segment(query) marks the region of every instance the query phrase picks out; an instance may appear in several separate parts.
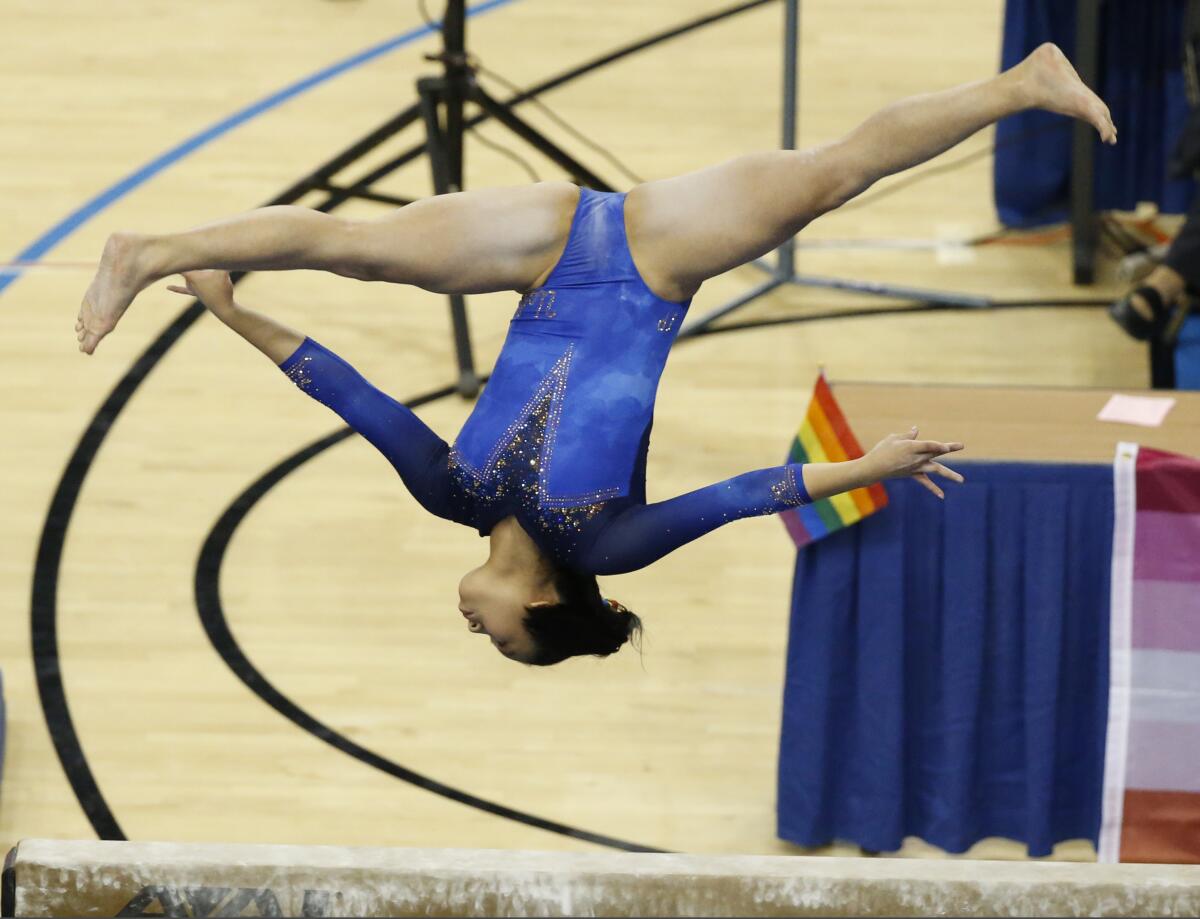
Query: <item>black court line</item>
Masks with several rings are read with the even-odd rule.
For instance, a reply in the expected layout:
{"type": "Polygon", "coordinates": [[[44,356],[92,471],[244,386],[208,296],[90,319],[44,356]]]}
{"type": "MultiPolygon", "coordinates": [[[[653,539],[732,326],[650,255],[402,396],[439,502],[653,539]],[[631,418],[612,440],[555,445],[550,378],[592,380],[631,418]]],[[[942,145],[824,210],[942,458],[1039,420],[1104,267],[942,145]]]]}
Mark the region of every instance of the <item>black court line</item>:
{"type": "MultiPolygon", "coordinates": [[[[70,712],[61,671],[57,631],[58,585],[66,534],[86,476],[111,427],[136,390],[173,345],[206,312],[202,305],[194,301],[153,341],[118,382],[87,425],[58,482],[43,525],[34,568],[30,607],[31,647],[37,686],[44,719],[57,755],[75,795],[99,839],[118,840],[127,838],[103,795],[90,768],[70,712]]],[[[749,0],[688,22],[570,69],[523,92],[518,101],[523,101],[629,55],[774,0],[749,0]]]]}
{"type": "Polygon", "coordinates": [[[70,520],[89,469],[115,420],[139,386],[171,346],[207,311],[195,302],[182,311],[134,363],[114,387],[89,424],[71,456],[55,490],[40,537],[33,578],[31,602],[31,638],[36,681],[45,720],[57,754],[70,785],[99,839],[118,840],[126,838],[95,781],[71,718],[61,672],[57,635],[57,593],[64,544],[70,520]]]}
{"type": "MultiPolygon", "coordinates": [[[[71,717],[60,666],[57,631],[57,591],[67,529],[88,471],[115,420],[141,384],[171,347],[206,311],[195,302],[180,313],[149,346],[114,387],[85,430],[71,456],[55,490],[43,526],[36,557],[31,596],[31,640],[36,682],[44,718],[58,757],[74,793],[99,839],[119,840],[126,838],[97,784],[71,717]]],[[[294,468],[353,433],[345,429],[310,445],[272,469],[234,502],[206,541],[196,573],[196,602],[209,604],[216,613],[203,620],[207,633],[228,665],[251,689],[262,688],[266,702],[319,738],[373,766],[419,786],[489,812],[577,838],[632,851],[662,851],[590,833],[530,815],[463,793],[391,762],[343,738],[299,708],[270,685],[237,648],[220,609],[217,580],[222,549],[214,538],[223,521],[233,526],[259,498],[251,493],[258,486],[265,492],[294,468]],[[211,587],[201,587],[202,578],[211,579],[211,587]]],[[[523,101],[622,58],[701,27],[774,1],[750,0],[704,16],[608,54],[549,79],[514,98],[513,102],[523,101]]],[[[882,313],[923,312],[944,307],[916,306],[819,314],[723,325],[704,332],[704,336],[775,324],[845,318],[882,313]]],[[[1063,303],[1037,306],[1081,306],[1085,303],[1063,303]]],[[[995,304],[999,308],[1034,304],[995,304]]],[[[438,398],[437,392],[422,399],[438,398]]]]}
{"type": "MultiPolygon", "coordinates": [[[[221,658],[248,688],[279,713],[310,734],[358,760],[389,775],[450,800],[533,827],[591,843],[632,852],[661,852],[665,850],[633,843],[559,823],[487,800],[450,786],[396,763],[356,743],[314,717],[278,690],[255,666],[243,652],[229,627],[220,598],[219,583],[221,566],[234,533],[256,504],[289,474],[327,449],[356,433],[347,427],[316,441],[293,454],[268,471],[239,495],[220,517],[204,542],[195,571],[195,601],[206,633],[221,658]]],[[[407,407],[414,408],[454,394],[455,387],[449,386],[406,402],[407,407]]]]}
{"type": "MultiPolygon", "coordinates": [[[[631,843],[542,818],[461,791],[394,762],[350,740],[308,713],[277,689],[245,655],[231,631],[220,598],[220,570],[229,545],[238,527],[258,502],[291,472],[356,433],[347,427],[314,442],[284,459],[244,490],[223,513],[206,538],[196,566],[194,586],[196,604],[205,632],[224,662],[253,693],[300,728],[363,763],[430,792],[489,813],[544,830],[604,846],[635,852],[662,852],[666,850],[631,843]]],[[[841,318],[859,318],[869,315],[903,315],[949,309],[943,305],[918,303],[891,307],[792,316],[730,324],[706,330],[696,338],[775,325],[841,318]]],[[[1000,309],[1041,306],[1094,308],[1096,301],[1069,300],[1038,303],[1031,301],[997,302],[1000,309]]],[[[406,407],[413,409],[454,394],[456,387],[450,386],[405,401],[406,407]]]]}
{"type": "MultiPolygon", "coordinates": [[[[176,341],[205,313],[204,307],[196,302],[184,309],[135,362],[114,387],[86,429],[67,464],[50,503],[38,546],[31,594],[31,633],[35,675],[44,718],[58,757],[74,793],[98,837],[109,841],[126,838],[95,780],[71,718],[61,672],[57,636],[57,590],[67,529],[86,476],[112,424],[139,386],[176,341]]],[[[195,586],[197,603],[206,632],[221,656],[239,678],[283,715],[321,739],[375,767],[431,791],[502,816],[565,835],[633,851],[661,851],[593,834],[507,808],[456,790],[386,760],[344,738],[304,712],[271,686],[237,648],[220,608],[218,581],[220,564],[229,535],[257,500],[293,469],[354,433],[348,427],[317,441],[285,459],[248,488],[222,516],[204,544],[196,569],[195,586]],[[229,530],[221,541],[216,538],[222,529],[229,530]]],[[[779,324],[867,316],[933,312],[947,307],[918,304],[900,307],[804,315],[724,325],[707,331],[697,338],[779,324]]],[[[997,303],[998,308],[1091,308],[1101,304],[1084,301],[997,303]]],[[[451,386],[411,401],[410,406],[423,404],[453,390],[451,386]]]]}

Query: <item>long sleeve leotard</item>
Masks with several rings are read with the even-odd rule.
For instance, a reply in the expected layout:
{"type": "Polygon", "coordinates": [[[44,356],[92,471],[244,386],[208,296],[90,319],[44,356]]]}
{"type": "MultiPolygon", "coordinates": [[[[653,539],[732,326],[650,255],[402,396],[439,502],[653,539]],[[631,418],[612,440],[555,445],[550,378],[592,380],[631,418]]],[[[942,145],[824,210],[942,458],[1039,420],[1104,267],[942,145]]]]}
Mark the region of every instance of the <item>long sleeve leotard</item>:
{"type": "Polygon", "coordinates": [[[280,367],[305,392],[334,410],[388,459],[418,502],[431,513],[488,534],[499,520],[514,515],[541,549],[564,565],[593,574],[615,574],[639,569],[723,524],[744,517],[773,513],[809,502],[799,465],[784,465],[747,473],[669,500],[648,504],[645,499],[645,471],[657,384],[688,304],[662,300],[650,291],[635,268],[624,232],[624,195],[582,191],[564,253],[543,287],[522,297],[491,379],[452,447],[405,407],[371,385],[347,363],[309,338],[280,367]]]}

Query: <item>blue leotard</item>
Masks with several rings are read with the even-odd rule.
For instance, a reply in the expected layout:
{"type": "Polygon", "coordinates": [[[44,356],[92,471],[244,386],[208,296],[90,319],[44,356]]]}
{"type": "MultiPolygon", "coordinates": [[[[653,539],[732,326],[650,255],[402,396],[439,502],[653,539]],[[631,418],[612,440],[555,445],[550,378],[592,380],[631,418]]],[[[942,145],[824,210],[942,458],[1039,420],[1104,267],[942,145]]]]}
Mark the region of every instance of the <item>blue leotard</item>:
{"type": "Polygon", "coordinates": [[[309,338],[280,367],[306,393],[330,407],[386,456],[416,499],[433,514],[489,533],[497,522],[511,514],[549,556],[579,571],[605,575],[638,569],[726,522],[809,503],[799,465],[786,465],[747,473],[667,501],[645,503],[645,470],[658,381],[689,304],[662,300],[648,288],[634,265],[624,230],[624,195],[582,189],[564,252],[543,286],[522,296],[491,378],[452,447],[405,407],[373,387],[347,363],[309,338]]]}

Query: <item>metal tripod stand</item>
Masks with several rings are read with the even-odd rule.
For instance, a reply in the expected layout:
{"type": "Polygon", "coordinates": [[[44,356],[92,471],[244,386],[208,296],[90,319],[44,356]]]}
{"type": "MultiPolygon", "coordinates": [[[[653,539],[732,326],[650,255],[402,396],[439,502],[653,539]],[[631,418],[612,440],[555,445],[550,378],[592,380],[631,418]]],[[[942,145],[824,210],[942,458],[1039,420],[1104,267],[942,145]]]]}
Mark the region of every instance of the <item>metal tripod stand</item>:
{"type": "MultiPolygon", "coordinates": [[[[442,26],[443,52],[433,57],[444,65],[442,76],[422,78],[418,81],[419,109],[426,128],[427,146],[436,194],[460,191],[463,185],[464,121],[464,103],[471,102],[567,172],[576,183],[602,191],[612,191],[611,186],[584,165],[513,112],[511,108],[495,99],[478,84],[465,44],[465,0],[448,0],[442,26]]],[[[458,391],[465,396],[474,395],[480,386],[474,365],[464,300],[461,295],[449,295],[459,372],[458,391]]]]}
{"type": "MultiPolygon", "coordinates": [[[[440,29],[443,45],[440,53],[425,56],[443,65],[442,75],[420,78],[417,83],[418,100],[271,201],[272,205],[293,203],[311,191],[325,192],[326,198],[314,207],[327,213],[353,197],[402,207],[412,200],[374,191],[372,185],[421,154],[419,149],[390,159],[349,185],[337,184],[333,178],[408,126],[422,121],[426,135],[424,151],[428,153],[435,194],[455,192],[463,189],[464,139],[469,123],[463,110],[469,101],[563,169],[577,183],[602,191],[614,190],[598,175],[514,113],[511,105],[498,101],[479,85],[466,45],[466,0],[448,0],[440,29]]],[[[475,365],[464,296],[455,294],[448,296],[458,372],[457,391],[465,397],[475,396],[480,384],[475,365]]]]}
{"type": "MultiPolygon", "coordinates": [[[[792,284],[858,292],[874,296],[896,298],[955,307],[986,308],[992,304],[989,298],[966,294],[797,273],[795,269],[795,237],[784,242],[775,252],[773,262],[761,258],[751,264],[767,273],[768,278],[725,304],[712,310],[686,326],[678,337],[685,338],[706,333],[716,321],[740,309],[783,285],[792,284]]],[[[784,0],[784,26],[781,149],[796,149],[797,127],[800,0],[784,0]]]]}
{"type": "MultiPolygon", "coordinates": [[[[561,168],[577,183],[603,192],[614,189],[586,166],[514,113],[513,104],[497,101],[477,83],[475,68],[466,47],[466,0],[447,0],[441,31],[443,50],[426,58],[442,64],[442,74],[417,80],[418,100],[269,202],[273,204],[293,204],[311,192],[322,192],[327,196],[313,207],[327,213],[351,198],[403,206],[412,200],[372,190],[372,185],[427,151],[436,195],[462,190],[465,130],[482,117],[492,117],[561,168]],[[350,184],[339,184],[334,178],[401,131],[420,121],[426,133],[425,145],[391,158],[350,184]],[[464,111],[467,102],[479,107],[481,114],[467,118],[464,111]]],[[[679,335],[684,338],[708,331],[714,322],[785,284],[800,284],[952,306],[988,307],[989,298],[795,273],[794,238],[777,248],[773,261],[759,260],[753,264],[767,273],[769,277],[738,297],[686,326],[679,335]]],[[[784,0],[782,148],[795,150],[797,125],[800,0],[784,0]]],[[[448,296],[458,372],[456,388],[465,397],[474,396],[479,388],[464,297],[457,295],[448,296]]]]}

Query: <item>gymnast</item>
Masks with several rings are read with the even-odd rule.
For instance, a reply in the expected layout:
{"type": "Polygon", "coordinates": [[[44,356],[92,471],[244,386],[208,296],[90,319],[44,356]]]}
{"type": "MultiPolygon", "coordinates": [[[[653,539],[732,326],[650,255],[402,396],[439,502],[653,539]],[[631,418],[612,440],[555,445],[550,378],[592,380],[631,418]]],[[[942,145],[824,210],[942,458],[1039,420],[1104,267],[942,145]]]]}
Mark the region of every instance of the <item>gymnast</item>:
{"type": "Polygon", "coordinates": [[[91,355],[142,288],[178,273],[185,281],[169,289],[197,297],[216,317],[262,351],[303,391],[333,409],[392,463],[407,488],[426,511],[489,536],[489,558],[460,581],[460,609],[471,632],[487,635],[503,655],[529,664],[550,665],[573,655],[609,655],[640,633],[640,618],[600,593],[595,576],[633,571],[734,519],[773,513],[889,478],[913,477],[940,498],[944,495],[929,475],[963,481],[937,460],[963,444],[917,439],[917,429],[887,437],[862,458],[845,462],[782,466],[750,472],[669,500],[646,503],[645,470],[657,383],[690,301],[703,281],[765,254],[883,177],[930,159],[1004,116],[1035,107],[1084,119],[1110,144],[1117,138],[1107,107],[1084,85],[1057,46],[1043,45],[1017,66],[989,79],[892,103],[842,139],[811,150],[756,153],[683,176],[641,184],[627,193],[599,193],[563,182],[450,194],[418,201],[376,221],[353,222],[300,207],[268,207],[176,235],[111,235],[76,322],[79,349],[91,355]],[[511,290],[523,294],[489,382],[451,447],[408,409],[368,384],[350,365],[311,339],[235,302],[227,271],[318,269],[353,278],[415,285],[433,292],[467,294],[511,290]]]}

